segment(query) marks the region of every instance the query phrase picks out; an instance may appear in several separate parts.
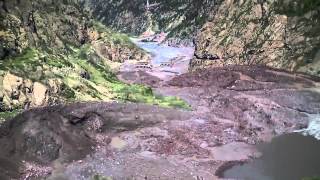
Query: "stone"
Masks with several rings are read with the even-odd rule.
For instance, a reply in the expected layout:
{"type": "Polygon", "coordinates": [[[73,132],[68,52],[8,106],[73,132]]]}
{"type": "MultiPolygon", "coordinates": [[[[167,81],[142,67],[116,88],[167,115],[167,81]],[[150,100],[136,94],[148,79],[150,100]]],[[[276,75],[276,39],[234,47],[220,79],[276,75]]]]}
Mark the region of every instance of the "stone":
{"type": "Polygon", "coordinates": [[[36,107],[46,105],[48,100],[48,90],[47,86],[44,85],[38,82],[35,82],[33,86],[33,90],[31,106],[36,107]]]}
{"type": "Polygon", "coordinates": [[[0,89],[0,100],[1,102],[4,96],[4,94],[1,87],[0,89]]]}
{"type": "Polygon", "coordinates": [[[14,75],[10,73],[8,73],[4,76],[3,81],[3,88],[6,93],[11,97],[11,96],[15,96],[19,94],[18,93],[22,84],[23,84],[23,79],[20,77],[14,75]]]}
{"type": "Polygon", "coordinates": [[[12,107],[12,100],[6,95],[4,95],[3,98],[2,102],[4,106],[3,108],[6,109],[11,109],[12,107]]]}
{"type": "Polygon", "coordinates": [[[121,150],[122,149],[126,147],[127,143],[127,142],[118,137],[113,137],[110,143],[110,146],[113,148],[121,150]]]}
{"type": "Polygon", "coordinates": [[[24,104],[28,101],[28,97],[23,93],[20,93],[19,98],[18,100],[19,104],[24,104]]]}
{"type": "Polygon", "coordinates": [[[31,96],[32,95],[33,83],[31,80],[27,79],[25,79],[24,82],[24,93],[29,96],[31,96]]]}
{"type": "Polygon", "coordinates": [[[50,89],[50,93],[55,94],[59,93],[61,90],[62,81],[59,79],[50,79],[49,78],[48,83],[50,89]]]}

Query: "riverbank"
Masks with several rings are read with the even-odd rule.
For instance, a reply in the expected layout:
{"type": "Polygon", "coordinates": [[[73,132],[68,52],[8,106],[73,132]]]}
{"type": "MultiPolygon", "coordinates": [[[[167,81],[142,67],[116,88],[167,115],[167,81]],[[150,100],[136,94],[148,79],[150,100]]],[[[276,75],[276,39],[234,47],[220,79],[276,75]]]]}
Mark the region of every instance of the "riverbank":
{"type": "MultiPolygon", "coordinates": [[[[138,80],[136,76],[142,75],[140,76],[145,76],[143,72],[147,73],[150,77],[150,79],[159,79],[162,81],[167,81],[178,75],[183,74],[188,72],[189,63],[193,56],[194,51],[194,47],[173,47],[165,45],[155,42],[143,42],[142,39],[134,38],[130,39],[139,47],[151,55],[151,61],[142,63],[145,66],[141,66],[141,63],[135,63],[125,62],[120,69],[120,72],[118,77],[122,80],[126,82],[131,83],[142,82],[138,80]],[[136,72],[135,75],[131,72],[136,72]]],[[[149,85],[151,83],[146,83],[149,85]]]]}

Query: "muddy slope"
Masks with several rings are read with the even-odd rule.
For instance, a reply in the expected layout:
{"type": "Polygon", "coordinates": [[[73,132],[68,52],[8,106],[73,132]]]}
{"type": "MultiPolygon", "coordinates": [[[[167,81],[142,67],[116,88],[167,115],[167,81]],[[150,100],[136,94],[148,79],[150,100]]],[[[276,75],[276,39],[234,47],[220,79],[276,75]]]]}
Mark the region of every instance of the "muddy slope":
{"type": "Polygon", "coordinates": [[[90,153],[94,152],[97,147],[111,142],[111,138],[114,134],[126,131],[131,131],[143,127],[154,126],[165,121],[177,119],[186,119],[188,113],[184,113],[175,110],[163,109],[156,107],[134,104],[90,103],[79,104],[64,106],[58,106],[32,110],[24,113],[18,116],[14,119],[1,126],[0,145],[1,143],[0,158],[2,163],[0,163],[0,173],[4,179],[18,178],[21,174],[25,177],[31,177],[36,178],[46,176],[50,171],[53,162],[60,163],[69,163],[75,160],[80,160],[86,157],[90,153]]]}

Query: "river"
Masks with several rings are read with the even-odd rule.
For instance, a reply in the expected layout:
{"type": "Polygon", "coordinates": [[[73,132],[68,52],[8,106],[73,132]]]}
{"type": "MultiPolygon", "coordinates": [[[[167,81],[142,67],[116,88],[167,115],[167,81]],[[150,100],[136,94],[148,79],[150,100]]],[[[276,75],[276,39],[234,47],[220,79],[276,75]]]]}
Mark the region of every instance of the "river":
{"type": "MultiPolygon", "coordinates": [[[[194,47],[173,47],[165,45],[160,44],[155,42],[143,42],[138,39],[132,38],[131,40],[138,46],[148,52],[152,57],[150,63],[152,66],[152,70],[148,72],[148,73],[165,81],[169,80],[174,77],[180,74],[186,73],[188,71],[189,63],[192,58],[194,54],[194,47]]],[[[130,66],[124,65],[126,71],[130,70],[130,66]]]]}
{"type": "Polygon", "coordinates": [[[158,44],[160,43],[152,42],[143,42],[138,40],[140,39],[132,39],[133,42],[138,46],[153,55],[152,62],[153,65],[160,65],[161,63],[165,63],[174,58],[179,57],[185,57],[189,59],[191,59],[193,56],[194,52],[194,48],[192,47],[174,47],[158,44]]]}

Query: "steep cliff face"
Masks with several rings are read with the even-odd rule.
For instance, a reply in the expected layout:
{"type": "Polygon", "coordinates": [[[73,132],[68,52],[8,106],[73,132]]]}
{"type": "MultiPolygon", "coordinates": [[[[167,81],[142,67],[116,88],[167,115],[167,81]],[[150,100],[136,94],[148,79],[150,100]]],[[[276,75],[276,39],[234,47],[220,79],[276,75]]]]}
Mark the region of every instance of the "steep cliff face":
{"type": "Polygon", "coordinates": [[[122,62],[126,60],[139,61],[148,61],[149,57],[146,53],[134,45],[126,35],[113,32],[102,24],[94,20],[87,9],[86,1],[68,0],[0,0],[0,59],[0,122],[2,111],[43,106],[76,101],[104,101],[117,100],[141,102],[146,102],[154,104],[162,104],[169,107],[173,99],[165,99],[161,97],[154,97],[150,88],[138,85],[128,85],[119,81],[113,72],[117,70],[122,62]]]}
{"type": "Polygon", "coordinates": [[[175,1],[169,0],[161,0],[158,8],[155,9],[154,18],[158,23],[160,28],[166,31],[170,32],[169,36],[174,37],[176,36],[184,38],[185,37],[189,38],[193,37],[195,31],[199,28],[208,20],[209,20],[212,14],[210,14],[213,10],[215,6],[219,2],[216,0],[189,0],[185,1],[173,0],[175,1]]]}
{"type": "Polygon", "coordinates": [[[24,1],[18,0],[0,0],[1,6],[0,15],[1,19],[0,26],[1,31],[0,38],[1,43],[0,54],[1,59],[11,55],[16,55],[22,53],[23,50],[29,47],[40,47],[47,50],[55,50],[57,49],[62,50],[66,44],[72,44],[78,46],[89,41],[89,14],[81,9],[81,7],[72,1],[68,1],[58,0],[54,1],[50,0],[38,0],[32,1],[28,0],[24,1]]]}
{"type": "MultiPolygon", "coordinates": [[[[178,0],[150,0],[151,7],[150,12],[152,17],[153,23],[152,23],[154,31],[165,31],[169,33],[169,37],[192,38],[195,31],[205,23],[211,16],[210,12],[212,12],[216,4],[219,4],[220,0],[188,0],[184,1],[178,0]]],[[[93,0],[94,14],[100,20],[114,28],[123,32],[130,33],[138,35],[145,31],[151,25],[147,23],[146,0],[97,0],[93,0]]]]}
{"type": "Polygon", "coordinates": [[[89,2],[92,8],[94,16],[105,24],[113,28],[122,32],[136,34],[140,34],[145,31],[148,25],[147,22],[147,18],[145,8],[144,9],[145,1],[143,0],[93,0],[89,2]]]}
{"type": "Polygon", "coordinates": [[[316,0],[298,1],[254,0],[225,0],[219,5],[218,9],[215,13],[214,19],[204,25],[195,40],[196,49],[195,58],[191,63],[191,69],[195,69],[210,66],[221,66],[231,64],[242,64],[249,65],[258,64],[265,65],[276,68],[280,68],[292,71],[298,71],[305,72],[316,75],[320,75],[320,23],[320,2],[316,0]]]}

